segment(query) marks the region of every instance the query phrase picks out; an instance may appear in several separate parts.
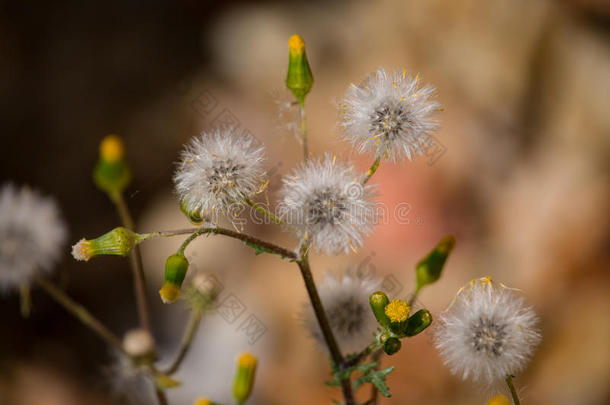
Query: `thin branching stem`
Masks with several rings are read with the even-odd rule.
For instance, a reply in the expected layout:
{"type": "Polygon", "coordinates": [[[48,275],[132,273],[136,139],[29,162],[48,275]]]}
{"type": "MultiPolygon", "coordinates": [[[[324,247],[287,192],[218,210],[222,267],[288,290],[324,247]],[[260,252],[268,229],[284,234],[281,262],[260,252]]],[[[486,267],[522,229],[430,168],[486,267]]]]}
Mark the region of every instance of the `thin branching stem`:
{"type": "MultiPolygon", "coordinates": [[[[141,254],[139,247],[136,244],[130,253],[130,265],[133,273],[134,285],[134,289],[140,324],[143,329],[150,331],[150,319],[146,292],[145,279],[141,254]]],[[[116,207],[122,222],[125,227],[134,231],[134,222],[124,199],[122,193],[115,193],[110,197],[116,207]]]]}
{"type": "Polygon", "coordinates": [[[308,142],[307,135],[307,131],[306,114],[304,101],[299,103],[299,112],[301,128],[300,127],[301,133],[301,137],[303,152],[303,157],[305,161],[309,158],[308,142]]]}
{"type": "Polygon", "coordinates": [[[156,394],[159,404],[160,405],[168,405],[169,403],[166,395],[164,391],[158,388],[156,388],[156,394]]]}
{"type": "Polygon", "coordinates": [[[188,352],[199,328],[202,318],[203,312],[199,310],[192,310],[188,324],[184,333],[178,353],[169,368],[163,373],[169,375],[173,374],[177,371],[188,352]]]}
{"type": "Polygon", "coordinates": [[[39,287],[72,315],[106,342],[124,353],[123,346],[121,340],[100,321],[96,318],[83,306],[72,299],[63,291],[47,280],[41,277],[36,277],[34,280],[39,287]]]}
{"type": "Polygon", "coordinates": [[[510,391],[514,404],[515,405],[520,405],[520,401],[515,387],[513,383],[513,378],[511,375],[507,375],[505,379],[506,382],[510,391]]]}
{"type": "Polygon", "coordinates": [[[268,217],[270,219],[275,223],[279,225],[283,224],[283,221],[271,212],[269,211],[259,204],[255,202],[248,197],[246,197],[245,200],[247,204],[257,211],[268,217]]]}
{"type": "Polygon", "coordinates": [[[381,157],[379,155],[374,161],[371,166],[366,173],[364,179],[362,180],[362,184],[366,184],[377,170],[379,167],[381,161],[381,157]]]}
{"type": "Polygon", "coordinates": [[[215,234],[227,236],[236,239],[241,240],[250,244],[258,246],[277,254],[290,259],[297,259],[296,253],[287,249],[274,244],[243,233],[237,232],[229,229],[217,227],[203,227],[201,228],[192,228],[168,231],[155,232],[146,234],[144,239],[148,239],[157,236],[169,237],[186,234],[192,234],[193,239],[204,234],[215,234]]]}

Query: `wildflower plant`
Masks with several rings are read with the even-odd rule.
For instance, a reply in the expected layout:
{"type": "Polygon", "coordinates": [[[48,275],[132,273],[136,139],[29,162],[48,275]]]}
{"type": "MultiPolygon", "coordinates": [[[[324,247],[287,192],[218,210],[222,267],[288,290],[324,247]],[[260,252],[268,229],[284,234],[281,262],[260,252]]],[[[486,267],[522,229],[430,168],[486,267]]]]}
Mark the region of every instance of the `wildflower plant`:
{"type": "MultiPolygon", "coordinates": [[[[21,289],[23,302],[29,302],[27,287],[33,282],[112,347],[115,360],[110,370],[116,387],[147,403],[169,404],[166,391],[181,386],[174,377],[188,353],[205,312],[212,307],[218,291],[205,282],[205,274],[198,273],[185,282],[190,267],[185,252],[192,241],[203,235],[219,235],[238,240],[256,254],[272,254],[299,268],[309,300],[302,313],[303,325],[329,356],[331,366],[327,385],[341,388],[342,404],[357,405],[355,391],[367,383],[374,388],[367,404],[377,403],[377,395],[392,396],[386,380],[395,367],[380,368],[382,357],[397,354],[408,341],[428,328],[434,320],[428,309],[413,309],[420,291],[438,281],[456,241],[452,236],[446,236],[414,266],[415,288],[407,298],[390,300],[378,279],[346,272],[337,276],[329,275],[318,288],[308,259],[311,252],[330,255],[349,254],[362,247],[375,225],[375,186],[368,184],[383,160],[411,159],[424,148],[425,138],[438,128],[434,115],[441,106],[433,99],[434,89],[404,71],[390,72],[380,69],[359,86],[351,85],[341,103],[341,127],[358,152],[372,152],[373,163],[365,173],[331,153],[313,158],[307,148],[306,99],[313,87],[313,76],[302,37],[295,35],[289,39],[289,59],[286,84],[299,108],[300,137],[304,160],[285,176],[275,213],[255,200],[267,185],[264,147],[255,138],[234,128],[207,131],[191,140],[182,150],[174,177],[176,205],[197,227],[181,230],[137,232],[123,194],[132,179],[122,139],[115,134],[102,139],[99,159],[93,170],[93,180],[115,206],[122,224],[95,239],[81,239],[71,247],[75,260],[88,261],[102,255],[128,257],[132,269],[139,322],[122,339],[45,276],[59,257],[66,232],[54,203],[30,190],[5,186],[0,193],[0,289],[21,289]],[[177,251],[169,252],[158,298],[168,305],[182,299],[192,312],[179,347],[169,365],[163,367],[150,326],[150,314],[139,245],[150,238],[186,236],[177,251]],[[235,229],[220,227],[221,216],[232,220],[234,206],[249,207],[268,218],[271,225],[295,235],[296,246],[283,247],[235,229]]],[[[459,291],[450,308],[441,315],[434,343],[452,372],[463,377],[488,382],[505,379],[515,403],[519,400],[511,378],[524,368],[540,339],[536,316],[512,288],[481,278],[459,291]]],[[[252,394],[259,361],[255,354],[245,353],[238,357],[232,393],[237,404],[247,403],[252,394]]],[[[198,405],[219,404],[201,396],[193,401],[198,405]]]]}

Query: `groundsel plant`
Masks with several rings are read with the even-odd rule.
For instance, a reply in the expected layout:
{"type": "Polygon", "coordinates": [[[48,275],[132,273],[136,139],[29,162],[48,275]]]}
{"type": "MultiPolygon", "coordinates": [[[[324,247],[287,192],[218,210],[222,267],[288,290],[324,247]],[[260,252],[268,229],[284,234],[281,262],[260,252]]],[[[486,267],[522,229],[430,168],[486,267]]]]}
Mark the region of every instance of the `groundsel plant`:
{"type": "MultiPolygon", "coordinates": [[[[100,236],[90,239],[82,238],[71,247],[74,259],[86,262],[99,256],[129,257],[139,322],[122,338],[44,276],[60,256],[66,231],[53,202],[29,190],[6,185],[0,194],[0,287],[4,290],[20,290],[24,309],[29,307],[28,285],[33,282],[110,346],[115,360],[109,368],[113,387],[144,403],[168,404],[167,390],[179,389],[180,383],[174,376],[187,356],[201,322],[219,292],[198,273],[185,282],[190,265],[185,253],[191,242],[203,235],[220,235],[237,240],[257,254],[272,254],[299,269],[309,300],[302,314],[302,324],[329,358],[331,366],[327,385],[340,388],[344,405],[357,405],[355,391],[367,383],[373,387],[366,404],[376,404],[378,395],[392,396],[385,380],[395,367],[379,368],[383,355],[391,356],[433,323],[431,312],[424,308],[415,311],[412,307],[422,289],[438,281],[456,242],[452,236],[445,236],[414,267],[415,286],[407,299],[389,299],[378,279],[346,272],[327,276],[318,289],[308,260],[311,252],[330,255],[349,254],[361,247],[375,226],[374,186],[368,184],[384,158],[394,161],[411,158],[424,147],[423,140],[438,127],[432,115],[440,109],[431,88],[403,71],[388,73],[381,68],[360,86],[351,85],[340,106],[346,137],[361,153],[372,152],[370,168],[363,173],[331,152],[315,158],[308,153],[305,101],[314,84],[302,37],[295,35],[289,39],[287,85],[299,109],[300,138],[304,158],[285,176],[275,214],[255,200],[267,186],[264,147],[250,135],[231,129],[208,130],[190,141],[182,150],[174,177],[177,206],[197,227],[181,230],[137,232],[123,194],[133,179],[121,138],[112,134],[101,140],[99,160],[93,168],[93,180],[115,206],[121,223],[100,236]],[[150,325],[150,314],[139,245],[152,238],[186,236],[177,251],[169,252],[158,299],[169,305],[180,300],[190,309],[190,317],[174,357],[160,359],[150,325]],[[270,219],[269,225],[295,235],[295,244],[286,248],[234,229],[219,227],[220,215],[232,220],[232,206],[249,207],[270,219]]],[[[455,374],[488,382],[505,378],[515,403],[519,402],[511,377],[524,368],[541,336],[535,329],[536,317],[514,290],[486,279],[475,281],[459,292],[449,310],[442,315],[435,342],[448,366],[455,374]]],[[[232,394],[236,404],[246,403],[251,396],[259,361],[253,353],[243,352],[237,359],[232,394]]],[[[199,405],[219,404],[204,396],[192,400],[199,405]]]]}

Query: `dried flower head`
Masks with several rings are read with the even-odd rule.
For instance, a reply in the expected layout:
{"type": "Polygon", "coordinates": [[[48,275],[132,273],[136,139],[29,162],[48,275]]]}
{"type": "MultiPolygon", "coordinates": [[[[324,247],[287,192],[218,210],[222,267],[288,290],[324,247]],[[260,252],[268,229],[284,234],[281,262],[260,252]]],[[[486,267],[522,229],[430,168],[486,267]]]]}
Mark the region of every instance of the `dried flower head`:
{"type": "Polygon", "coordinates": [[[50,271],[59,257],[66,238],[67,231],[54,199],[42,196],[37,192],[27,187],[17,188],[10,184],[5,184],[0,191],[0,290],[17,289],[21,286],[29,284],[32,278],[38,272],[50,271]]]}
{"type": "Polygon", "coordinates": [[[180,166],[174,177],[175,187],[184,210],[189,214],[196,213],[202,217],[217,222],[211,219],[214,214],[223,214],[230,213],[232,204],[243,204],[245,198],[253,195],[260,191],[264,183],[265,172],[262,164],[264,159],[264,148],[249,134],[240,132],[235,129],[218,129],[211,133],[203,133],[198,137],[194,138],[184,149],[180,166]]]}
{"type": "Polygon", "coordinates": [[[370,200],[373,194],[372,186],[362,185],[352,166],[336,162],[334,157],[327,155],[324,160],[310,160],[305,163],[291,175],[285,178],[282,190],[283,200],[280,206],[280,217],[295,231],[301,242],[310,241],[315,250],[329,254],[347,253],[362,246],[364,236],[372,232],[375,215],[375,204],[370,200]]]}
{"type": "Polygon", "coordinates": [[[524,368],[541,338],[537,328],[537,317],[532,309],[524,304],[524,300],[515,290],[494,282],[488,277],[472,281],[459,291],[452,304],[440,317],[440,325],[435,332],[435,344],[446,364],[454,374],[459,375],[464,379],[471,378],[476,381],[484,381],[491,385],[494,381],[502,380],[508,375],[516,374],[524,368]]]}
{"type": "MultiPolygon", "coordinates": [[[[373,334],[378,326],[375,317],[370,309],[369,300],[369,295],[380,287],[381,282],[378,278],[361,276],[348,271],[338,277],[328,273],[319,287],[319,294],[331,327],[339,345],[346,353],[355,352],[370,344],[373,338],[373,334]]],[[[301,315],[304,324],[309,333],[321,346],[325,347],[324,339],[310,303],[306,302],[301,315]]]]}
{"type": "Polygon", "coordinates": [[[440,105],[431,99],[435,89],[429,85],[420,87],[419,76],[413,78],[404,71],[388,73],[383,69],[379,69],[375,74],[370,74],[360,86],[351,85],[340,104],[341,123],[347,139],[357,148],[358,152],[375,151],[377,156],[388,158],[394,161],[403,156],[411,160],[415,152],[421,154],[429,140],[429,135],[438,129],[437,122],[432,118],[432,114],[440,109],[440,105]]]}

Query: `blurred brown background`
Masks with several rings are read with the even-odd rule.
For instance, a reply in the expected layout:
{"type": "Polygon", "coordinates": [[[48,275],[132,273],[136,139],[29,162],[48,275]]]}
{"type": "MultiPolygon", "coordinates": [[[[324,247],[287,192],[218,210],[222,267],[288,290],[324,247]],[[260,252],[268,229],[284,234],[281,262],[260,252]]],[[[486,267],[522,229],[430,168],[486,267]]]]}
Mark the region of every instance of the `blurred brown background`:
{"type": "MultiPolygon", "coordinates": [[[[371,156],[356,156],[341,139],[335,105],[351,81],[357,83],[378,67],[409,70],[435,86],[444,109],[437,137],[445,151],[435,162],[423,156],[408,164],[384,164],[373,179],[387,207],[407,207],[401,224],[391,218],[377,229],[361,253],[331,258],[314,256],[311,263],[320,282],[324,273],[361,265],[398,281],[404,295],[413,287],[412,267],[442,235],[453,233],[459,242],[442,279],[422,293],[420,302],[436,314],[447,305],[458,288],[472,278],[488,275],[522,290],[541,317],[544,340],[525,373],[517,378],[524,404],[610,404],[610,281],[608,261],[608,188],[610,128],[610,5],[604,0],[537,1],[467,0],[321,2],[203,2],[182,0],[41,4],[0,1],[0,115],[2,119],[1,182],[27,183],[57,197],[70,229],[70,242],[97,236],[119,223],[112,206],[90,181],[99,141],[108,132],[123,135],[135,177],[127,196],[141,232],[186,227],[173,196],[171,176],[182,143],[220,120],[236,120],[267,145],[271,178],[269,198],[273,203],[281,175],[300,162],[300,149],[287,127],[291,116],[278,113],[278,100],[290,100],[284,88],[288,36],[299,32],[305,39],[316,82],[307,104],[312,152],[334,151],[366,170],[371,156]]],[[[340,393],[324,386],[329,363],[303,331],[297,318],[306,294],[296,267],[275,257],[257,256],[237,242],[218,237],[199,240],[189,249],[194,267],[217,274],[225,295],[234,294],[246,308],[242,319],[253,314],[268,330],[252,345],[238,325],[212,313],[204,323],[192,355],[179,374],[185,385],[169,394],[173,405],[190,404],[196,394],[227,402],[236,353],[247,349],[261,357],[253,404],[327,404],[340,393]]],[[[112,395],[107,369],[112,357],[106,347],[39,291],[33,291],[34,312],[30,319],[20,318],[18,296],[2,297],[0,345],[0,403],[14,405],[122,404],[125,400],[112,395]]],[[[388,382],[394,395],[380,404],[483,404],[489,395],[483,388],[459,381],[443,367],[427,333],[410,340],[399,354],[383,362],[397,365],[388,382]]],[[[56,279],[120,335],[136,324],[130,273],[125,259],[101,258],[84,264],[73,261],[67,248],[56,279]]],[[[155,331],[163,359],[170,358],[181,335],[187,313],[183,305],[163,306],[157,300],[164,260],[181,240],[148,241],[143,248],[155,318],[155,331]]],[[[270,225],[247,228],[262,237],[292,247],[295,241],[270,225]]]]}

